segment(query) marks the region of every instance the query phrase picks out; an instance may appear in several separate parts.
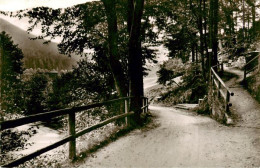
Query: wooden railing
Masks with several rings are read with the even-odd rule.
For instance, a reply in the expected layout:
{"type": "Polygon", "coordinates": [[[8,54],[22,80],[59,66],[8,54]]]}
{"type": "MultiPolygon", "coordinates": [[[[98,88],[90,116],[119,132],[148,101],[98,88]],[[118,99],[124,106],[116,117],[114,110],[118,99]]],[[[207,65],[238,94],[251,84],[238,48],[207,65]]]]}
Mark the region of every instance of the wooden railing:
{"type": "MultiPolygon", "coordinates": [[[[28,155],[22,157],[12,162],[1,166],[4,167],[12,167],[17,166],[40,155],[44,153],[60,146],[68,142],[69,142],[69,158],[73,160],[76,156],[76,138],[77,138],[96,129],[108,124],[119,119],[125,118],[126,125],[128,124],[127,117],[135,114],[129,111],[129,103],[132,97],[125,97],[104,102],[92,104],[84,106],[70,108],[42,113],[21,118],[14,120],[4,121],[0,123],[0,130],[2,131],[6,129],[12,128],[23,125],[36,122],[38,121],[42,121],[56,117],[64,115],[68,115],[68,131],[69,135],[61,140],[41,149],[38,150],[28,155]],[[124,107],[125,113],[115,116],[99,123],[90,127],[84,129],[78,132],[75,131],[75,113],[110,104],[116,102],[120,102],[124,100],[124,107]]],[[[148,98],[142,96],[142,101],[143,107],[142,105],[141,109],[144,113],[148,111],[148,98]]],[[[0,144],[3,145],[5,144],[0,144]]]]}
{"type": "Polygon", "coordinates": [[[243,78],[244,83],[246,82],[246,78],[247,74],[249,74],[251,72],[255,71],[258,67],[260,65],[258,59],[259,61],[259,57],[258,55],[256,56],[252,59],[248,61],[244,67],[244,80],[243,78]]]}
{"type": "Polygon", "coordinates": [[[225,105],[225,111],[228,115],[230,111],[229,112],[229,107],[232,106],[232,103],[230,103],[230,96],[232,96],[235,94],[230,91],[230,90],[225,84],[214,69],[214,68],[219,67],[221,67],[222,71],[223,69],[223,64],[217,64],[219,65],[214,65],[216,66],[211,67],[211,80],[213,88],[215,85],[217,92],[217,96],[218,98],[222,97],[224,99],[225,105]]]}

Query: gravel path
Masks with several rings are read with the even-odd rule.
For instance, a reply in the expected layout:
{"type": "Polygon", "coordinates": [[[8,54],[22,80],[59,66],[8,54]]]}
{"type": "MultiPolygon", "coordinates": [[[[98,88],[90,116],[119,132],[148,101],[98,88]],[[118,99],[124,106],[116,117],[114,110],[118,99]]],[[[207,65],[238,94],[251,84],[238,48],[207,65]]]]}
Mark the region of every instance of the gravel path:
{"type": "Polygon", "coordinates": [[[234,78],[228,81],[227,84],[229,88],[230,86],[231,91],[234,92],[234,96],[231,97],[231,101],[232,105],[231,109],[234,113],[238,114],[239,118],[236,125],[238,126],[247,127],[254,127],[260,129],[260,105],[243,87],[240,83],[243,79],[243,71],[237,69],[225,67],[225,71],[236,74],[239,78],[234,78]]]}
{"type": "MultiPolygon", "coordinates": [[[[149,107],[151,112],[154,117],[154,122],[142,129],[136,130],[112,143],[105,147],[100,149],[81,163],[77,163],[73,166],[82,168],[89,167],[260,167],[260,112],[260,106],[242,87],[238,82],[241,81],[243,73],[238,70],[224,68],[227,70],[238,75],[240,78],[234,78],[226,83],[236,95],[231,97],[232,109],[239,115],[239,119],[235,125],[231,127],[225,126],[206,116],[201,116],[186,110],[165,107],[153,106],[149,107]]],[[[151,78],[149,84],[153,84],[155,79],[151,78]]]]}
{"type": "Polygon", "coordinates": [[[74,166],[84,168],[87,167],[259,167],[260,165],[260,129],[243,127],[228,127],[220,124],[208,117],[196,115],[195,113],[172,108],[154,106],[150,106],[151,113],[156,116],[154,123],[148,125],[146,129],[136,130],[105,147],[99,150],[90,157],[88,157],[80,166],[76,165],[74,166]]]}

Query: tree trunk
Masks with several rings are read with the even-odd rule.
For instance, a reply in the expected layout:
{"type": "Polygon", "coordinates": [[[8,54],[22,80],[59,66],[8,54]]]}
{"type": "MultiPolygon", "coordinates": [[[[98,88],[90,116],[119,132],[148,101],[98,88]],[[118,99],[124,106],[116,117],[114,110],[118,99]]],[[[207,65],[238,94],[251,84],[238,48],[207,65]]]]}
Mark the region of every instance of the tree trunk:
{"type": "Polygon", "coordinates": [[[134,10],[134,0],[128,0],[128,6],[127,11],[128,9],[127,14],[127,26],[129,35],[130,35],[132,26],[134,10]]]}
{"type": "Polygon", "coordinates": [[[108,30],[108,37],[109,63],[114,80],[117,92],[118,92],[119,97],[123,97],[127,96],[127,89],[125,81],[126,81],[123,71],[123,69],[119,59],[118,50],[118,32],[117,25],[116,6],[116,0],[102,0],[103,3],[105,7],[105,11],[107,16],[108,30]]]}
{"type": "Polygon", "coordinates": [[[3,80],[2,82],[3,76],[3,69],[2,71],[3,65],[3,49],[1,35],[0,38],[0,118],[1,116],[0,121],[2,121],[2,113],[1,115],[2,111],[2,102],[3,92],[2,94],[3,90],[3,86],[2,84],[3,80]]]}
{"type": "MultiPolygon", "coordinates": [[[[128,26],[131,27],[129,38],[129,75],[130,85],[129,83],[130,89],[130,96],[133,96],[133,98],[130,105],[130,110],[135,112],[135,121],[139,124],[141,123],[140,119],[140,115],[141,111],[142,101],[141,97],[144,95],[143,84],[143,72],[142,61],[141,40],[141,20],[143,12],[144,2],[144,0],[135,0],[133,7],[129,12],[133,19],[129,19],[128,26]]],[[[128,0],[131,1],[133,0],[128,0]]]]}
{"type": "MultiPolygon", "coordinates": [[[[214,11],[214,0],[210,0],[210,4],[209,19],[209,48],[212,49],[213,47],[213,31],[214,19],[213,15],[214,11]]],[[[209,70],[212,65],[212,52],[210,52],[208,64],[208,65],[209,70]]]]}
{"type": "Polygon", "coordinates": [[[213,42],[213,60],[212,65],[217,65],[218,63],[218,19],[219,21],[218,14],[219,7],[219,3],[218,1],[220,0],[214,0],[214,10],[213,17],[214,15],[213,20],[214,20],[213,24],[214,22],[213,28],[214,26],[213,31],[213,40],[212,38],[213,42]]]}
{"type": "Polygon", "coordinates": [[[195,52],[196,50],[195,55],[195,61],[197,65],[198,62],[198,45],[199,44],[195,43],[195,52]]]}
{"type": "Polygon", "coordinates": [[[212,50],[211,57],[210,55],[209,62],[209,69],[212,66],[216,65],[218,62],[217,56],[218,46],[218,38],[217,40],[218,32],[218,0],[211,0],[210,3],[210,47],[212,50]]]}
{"type": "Polygon", "coordinates": [[[208,14],[207,16],[206,5],[206,0],[203,0],[203,15],[204,25],[203,23],[205,33],[203,37],[204,39],[204,45],[206,53],[206,57],[205,70],[208,70],[205,72],[209,72],[210,68],[209,67],[209,59],[208,44],[208,40],[207,38],[208,36],[207,32],[208,28],[207,24],[208,24],[207,18],[208,14]]]}
{"type": "Polygon", "coordinates": [[[192,57],[192,62],[195,62],[195,47],[194,42],[191,47],[192,57]]]}
{"type": "Polygon", "coordinates": [[[256,18],[255,20],[256,16],[256,11],[255,4],[255,0],[253,0],[252,9],[252,23],[253,35],[252,33],[253,38],[255,38],[256,32],[256,24],[255,26],[256,22],[256,18]]]}
{"type": "Polygon", "coordinates": [[[245,43],[245,2],[244,1],[246,0],[243,0],[242,9],[243,14],[242,15],[243,31],[243,43],[245,43]]]}
{"type": "MultiPolygon", "coordinates": [[[[113,77],[115,84],[116,89],[119,97],[126,97],[128,88],[127,90],[126,80],[122,66],[120,62],[120,59],[118,53],[118,32],[117,25],[116,4],[116,0],[102,0],[102,1],[104,5],[107,18],[108,30],[108,53],[109,64],[113,77]]],[[[116,113],[121,115],[124,111],[124,101],[121,101],[119,105],[120,110],[116,113]]],[[[118,121],[116,124],[120,125],[122,121],[118,121]]]]}
{"type": "Polygon", "coordinates": [[[200,34],[200,51],[201,59],[202,73],[205,80],[206,75],[205,74],[204,56],[204,47],[203,40],[204,42],[203,35],[203,27],[202,18],[203,14],[202,9],[202,0],[200,0],[199,3],[199,13],[198,26],[200,34]]]}

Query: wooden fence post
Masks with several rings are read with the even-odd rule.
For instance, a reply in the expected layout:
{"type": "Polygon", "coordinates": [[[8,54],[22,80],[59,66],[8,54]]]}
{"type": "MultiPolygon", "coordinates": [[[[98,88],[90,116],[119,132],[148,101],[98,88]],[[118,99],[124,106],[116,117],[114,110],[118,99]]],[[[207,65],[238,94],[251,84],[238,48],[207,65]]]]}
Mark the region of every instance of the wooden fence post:
{"type": "Polygon", "coordinates": [[[225,106],[225,110],[228,115],[229,113],[229,108],[230,94],[228,90],[227,89],[226,95],[225,106]]]}
{"type": "Polygon", "coordinates": [[[148,111],[148,98],[146,98],[146,105],[147,107],[145,109],[146,114],[148,111]]]}
{"type": "Polygon", "coordinates": [[[245,85],[246,81],[246,66],[244,66],[244,77],[243,82],[245,85]]]}
{"type": "Polygon", "coordinates": [[[68,127],[69,135],[70,135],[74,136],[73,141],[72,139],[69,143],[69,159],[73,159],[72,160],[76,157],[76,146],[75,131],[75,112],[72,112],[68,114],[68,120],[69,120],[68,124],[70,125],[68,125],[69,129],[68,127]]]}
{"type": "Polygon", "coordinates": [[[218,90],[217,95],[219,99],[221,92],[220,94],[221,87],[221,83],[222,82],[218,81],[218,90]]]}
{"type": "MultiPolygon", "coordinates": [[[[142,107],[146,106],[145,105],[145,98],[142,98],[142,107]]],[[[145,112],[145,108],[144,107],[142,111],[143,111],[144,114],[145,112]]]]}
{"type": "Polygon", "coordinates": [[[214,89],[214,75],[211,76],[211,80],[212,84],[211,82],[212,86],[211,84],[212,88],[212,93],[214,89]]]}
{"type": "MultiPolygon", "coordinates": [[[[125,113],[128,113],[128,99],[125,99],[125,113]]],[[[129,118],[125,117],[125,124],[128,125],[128,119],[129,118]]]]}

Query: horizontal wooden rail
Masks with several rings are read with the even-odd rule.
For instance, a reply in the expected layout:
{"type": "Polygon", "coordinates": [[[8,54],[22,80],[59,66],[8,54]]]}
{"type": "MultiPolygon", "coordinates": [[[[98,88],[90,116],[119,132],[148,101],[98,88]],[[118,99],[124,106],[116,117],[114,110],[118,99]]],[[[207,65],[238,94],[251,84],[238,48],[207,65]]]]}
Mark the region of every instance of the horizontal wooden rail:
{"type": "Polygon", "coordinates": [[[256,56],[248,62],[246,64],[244,67],[248,66],[248,65],[257,59],[258,59],[259,56],[256,56]]]}
{"type": "Polygon", "coordinates": [[[256,66],[251,69],[245,71],[247,72],[244,73],[249,74],[251,72],[255,71],[258,67],[259,66],[256,66]]]}
{"type": "Polygon", "coordinates": [[[211,71],[216,79],[220,82],[223,87],[233,96],[234,92],[233,94],[230,90],[219,76],[212,67],[211,70],[211,71]]]}
{"type": "MultiPolygon", "coordinates": [[[[62,115],[64,115],[68,114],[69,125],[69,136],[66,137],[48,146],[38,150],[28,155],[22,157],[12,162],[5,165],[1,165],[4,167],[12,167],[17,166],[29,160],[33,159],[33,158],[62,145],[68,142],[69,142],[69,158],[73,160],[76,156],[76,138],[77,138],[96,129],[115,121],[119,119],[126,118],[126,125],[127,123],[127,117],[135,114],[133,113],[135,112],[128,112],[129,100],[133,97],[123,97],[125,98],[121,98],[93,104],[84,106],[69,108],[60,110],[50,111],[50,112],[33,115],[14,120],[7,121],[1,122],[1,130],[5,130],[6,129],[15,127],[26,124],[44,120],[44,119],[48,119],[62,115]],[[104,105],[113,103],[114,102],[121,102],[119,101],[124,101],[125,109],[125,113],[115,116],[99,123],[90,127],[84,129],[76,133],[75,130],[75,113],[81,111],[86,110],[97,107],[100,107],[104,105]]],[[[143,101],[141,109],[142,109],[144,113],[148,111],[148,98],[142,97],[143,101]]]]}
{"type": "Polygon", "coordinates": [[[75,136],[68,136],[48,146],[38,150],[26,156],[20,158],[8,164],[2,166],[5,167],[14,167],[19,165],[39,155],[56,148],[76,138],[94,130],[110,123],[116,120],[123,118],[127,116],[130,116],[134,114],[134,112],[130,112],[128,113],[123,114],[116,116],[115,116],[111,118],[97,124],[87,128],[75,134],[75,136]]]}
{"type": "Polygon", "coordinates": [[[2,165],[2,167],[15,167],[25,162],[46,152],[56,148],[72,140],[73,138],[73,136],[69,136],[65,138],[52,144],[48,146],[38,150],[28,155],[22,157],[12,162],[5,165],[2,165]]]}
{"type": "Polygon", "coordinates": [[[75,138],[76,138],[85,134],[94,130],[110,123],[119,119],[125,118],[125,117],[129,116],[134,115],[134,112],[128,112],[130,113],[126,113],[119,115],[118,115],[106,120],[95,125],[85,129],[75,134],[75,138]]]}
{"type": "Polygon", "coordinates": [[[258,68],[259,64],[260,64],[258,60],[259,56],[258,54],[257,56],[256,56],[252,59],[246,63],[247,64],[243,67],[244,69],[244,77],[243,82],[246,83],[246,75],[249,74],[249,73],[254,71],[258,68]],[[249,69],[248,70],[248,66],[252,63],[254,62],[252,61],[256,61],[256,64],[253,68],[249,69]]]}
{"type": "MultiPolygon", "coordinates": [[[[232,106],[232,103],[230,103],[230,96],[233,96],[234,94],[234,93],[230,91],[230,90],[219,76],[215,71],[213,66],[212,68],[211,66],[211,76],[212,88],[215,84],[217,91],[217,96],[218,98],[221,97],[224,99],[225,103],[225,112],[228,113],[229,113],[229,107],[232,106]],[[226,90],[226,94],[225,92],[224,90],[226,90]]],[[[218,66],[217,64],[216,66],[218,66]]]]}
{"type": "Polygon", "coordinates": [[[0,123],[0,130],[4,130],[9,128],[13,128],[19,126],[35,122],[40,121],[48,120],[48,119],[71,113],[73,113],[91,109],[92,108],[100,107],[107,104],[111,104],[111,103],[124,100],[131,99],[131,97],[125,97],[123,98],[122,98],[111,100],[93,104],[88,105],[84,106],[68,108],[59,110],[56,110],[48,112],[33,115],[29,115],[29,116],[13,120],[5,121],[4,121],[0,123]]]}

